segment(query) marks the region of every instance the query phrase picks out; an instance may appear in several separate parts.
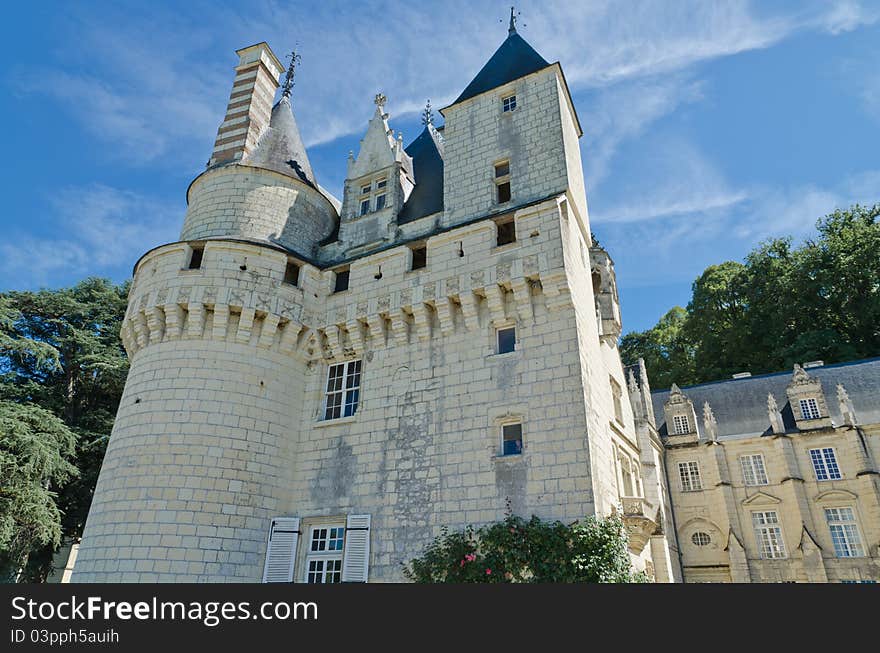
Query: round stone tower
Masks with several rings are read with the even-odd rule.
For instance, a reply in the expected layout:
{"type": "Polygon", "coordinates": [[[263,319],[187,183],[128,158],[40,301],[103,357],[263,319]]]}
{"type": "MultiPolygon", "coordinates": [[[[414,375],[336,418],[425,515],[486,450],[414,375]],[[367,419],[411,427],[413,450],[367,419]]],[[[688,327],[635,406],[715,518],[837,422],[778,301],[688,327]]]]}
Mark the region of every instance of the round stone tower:
{"type": "Polygon", "coordinates": [[[265,43],[242,49],[229,104],[208,169],[192,182],[180,241],[151,249],[136,264],[122,336],[131,366],[83,536],[73,577],[74,582],[230,581],[257,582],[262,578],[268,521],[281,512],[291,483],[290,472],[296,443],[291,441],[291,426],[304,419],[294,389],[305,374],[306,363],[296,355],[304,301],[302,278],[319,243],[333,232],[339,220],[336,205],[317,185],[291,110],[288,83],[278,104],[271,105],[283,67],[265,43]]]}

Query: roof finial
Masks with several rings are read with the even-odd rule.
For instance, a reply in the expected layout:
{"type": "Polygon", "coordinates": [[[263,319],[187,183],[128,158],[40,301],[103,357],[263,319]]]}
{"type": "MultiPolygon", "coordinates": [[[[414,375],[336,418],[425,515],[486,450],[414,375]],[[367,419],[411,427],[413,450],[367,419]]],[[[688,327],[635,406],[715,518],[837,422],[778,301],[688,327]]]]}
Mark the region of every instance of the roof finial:
{"type": "Polygon", "coordinates": [[[515,7],[511,5],[510,12],[510,16],[509,31],[508,29],[509,34],[516,34],[516,19],[517,21],[515,7]]]}
{"type": "Polygon", "coordinates": [[[421,123],[426,126],[429,125],[433,125],[433,115],[431,106],[430,99],[428,99],[425,107],[421,115],[421,123]]]}
{"type": "Polygon", "coordinates": [[[294,85],[294,78],[296,65],[300,62],[301,56],[297,54],[295,48],[287,57],[290,61],[289,67],[288,67],[282,87],[282,97],[290,97],[292,89],[294,85]]]}
{"type": "Polygon", "coordinates": [[[382,109],[387,101],[387,97],[380,92],[375,95],[374,99],[374,103],[381,109],[382,109]]]}

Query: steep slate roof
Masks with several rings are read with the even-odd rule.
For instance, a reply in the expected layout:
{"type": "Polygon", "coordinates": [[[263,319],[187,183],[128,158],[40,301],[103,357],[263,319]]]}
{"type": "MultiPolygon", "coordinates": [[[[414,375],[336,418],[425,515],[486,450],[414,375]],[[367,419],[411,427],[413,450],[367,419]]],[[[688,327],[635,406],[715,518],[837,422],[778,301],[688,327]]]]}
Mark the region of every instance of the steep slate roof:
{"type": "Polygon", "coordinates": [[[438,142],[439,136],[426,125],[422,132],[404,151],[412,158],[415,186],[410,196],[402,208],[398,216],[398,224],[404,224],[425,216],[443,211],[443,183],[444,165],[438,142]]]}
{"type": "Polygon", "coordinates": [[[549,63],[540,55],[520,36],[515,31],[511,31],[506,39],[456,100],[451,104],[456,104],[497,87],[547,67],[549,63]]]}
{"type": "MultiPolygon", "coordinates": [[[[792,371],[736,379],[732,379],[681,388],[682,392],[693,402],[698,421],[702,427],[702,410],[704,402],[708,401],[717,421],[719,438],[744,437],[771,433],[767,405],[767,393],[773,393],[782,414],[786,431],[796,431],[794,416],[785,391],[792,380],[792,371]]],[[[836,385],[841,382],[852,401],[858,423],[880,423],[880,358],[805,369],[811,377],[820,380],[831,418],[835,425],[843,424],[836,395],[836,385]]],[[[666,436],[668,432],[665,420],[664,405],[669,395],[669,390],[651,392],[659,435],[666,436]]]]}
{"type": "Polygon", "coordinates": [[[317,184],[301,137],[292,111],[289,98],[284,95],[272,109],[269,126],[261,136],[254,149],[242,162],[257,167],[266,168],[302,180],[317,189],[317,184]]]}

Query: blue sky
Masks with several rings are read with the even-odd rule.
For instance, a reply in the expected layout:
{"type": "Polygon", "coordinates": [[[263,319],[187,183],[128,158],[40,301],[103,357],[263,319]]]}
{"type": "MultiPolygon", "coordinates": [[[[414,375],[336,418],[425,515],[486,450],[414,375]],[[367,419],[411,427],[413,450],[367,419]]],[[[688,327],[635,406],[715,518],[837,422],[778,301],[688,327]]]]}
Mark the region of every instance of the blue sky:
{"type": "MultiPolygon", "coordinates": [[[[142,251],[177,238],[185,210],[185,189],[206,163],[229,96],[236,49],[265,39],[280,57],[296,44],[303,58],[293,95],[294,109],[319,182],[339,196],[349,149],[356,151],[379,90],[387,95],[391,124],[409,143],[420,131],[418,114],[428,97],[436,108],[453,100],[506,37],[507,4],[499,2],[176,2],[156,0],[150,3],[16,3],[5,8],[1,32],[8,60],[0,76],[6,164],[1,183],[6,208],[0,215],[0,290],[63,286],[93,274],[124,280],[142,251]]],[[[521,2],[520,34],[548,60],[562,62],[585,133],[581,142],[592,228],[616,261],[625,330],[649,328],[670,306],[687,303],[692,280],[709,264],[742,257],[760,240],[779,235],[809,238],[817,218],[837,207],[880,200],[880,0],[769,2],[689,0],[521,2]]]]}

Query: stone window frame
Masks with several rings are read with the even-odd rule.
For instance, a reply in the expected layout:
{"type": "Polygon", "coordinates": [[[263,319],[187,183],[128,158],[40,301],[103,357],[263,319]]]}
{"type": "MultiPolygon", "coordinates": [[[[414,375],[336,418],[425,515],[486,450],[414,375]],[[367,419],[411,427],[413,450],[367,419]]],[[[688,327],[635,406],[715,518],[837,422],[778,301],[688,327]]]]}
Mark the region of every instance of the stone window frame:
{"type": "Polygon", "coordinates": [[[321,413],[320,421],[326,422],[355,416],[360,405],[363,385],[363,359],[357,358],[328,365],[322,392],[321,413]],[[334,371],[341,369],[341,374],[333,377],[334,371]],[[334,396],[334,401],[332,405],[327,401],[334,396]],[[338,395],[340,403],[336,404],[335,399],[338,395]],[[338,381],[338,383],[333,383],[331,390],[331,381],[338,381]],[[356,380],[349,382],[355,376],[356,380]],[[338,410],[339,414],[333,415],[338,410]],[[352,392],[354,397],[350,399],[352,392]],[[350,406],[351,412],[347,412],[350,406]]]}
{"type": "Polygon", "coordinates": [[[762,511],[752,511],[751,518],[757,550],[761,559],[784,559],[788,558],[782,527],[782,523],[776,510],[766,510],[762,511]],[[769,514],[773,516],[771,520],[769,514]]]}
{"type": "Polygon", "coordinates": [[[847,558],[866,557],[864,543],[855,507],[848,505],[834,505],[830,506],[823,506],[823,511],[836,558],[847,558]],[[848,511],[852,519],[844,519],[839,516],[842,511],[848,511]],[[846,546],[850,552],[842,554],[839,543],[846,546]],[[833,521],[829,513],[834,510],[837,514],[833,521]],[[835,536],[835,528],[839,529],[840,536],[835,536]],[[847,527],[851,529],[847,536],[847,527]]]}
{"type": "Polygon", "coordinates": [[[684,435],[692,433],[689,415],[684,414],[673,415],[673,435],[684,435]],[[684,427],[687,430],[682,430],[680,424],[680,420],[684,420],[684,427]]]}
{"type": "Polygon", "coordinates": [[[338,579],[329,581],[331,583],[342,583],[343,559],[346,535],[346,526],[345,519],[334,518],[330,521],[323,520],[308,525],[308,536],[305,545],[305,552],[302,577],[304,583],[327,583],[328,573],[338,579]],[[327,545],[339,541],[339,548],[319,550],[314,549],[315,544],[325,540],[327,545]],[[317,539],[314,536],[322,531],[326,531],[326,537],[317,539]],[[316,581],[311,578],[313,575],[320,578],[320,581],[316,581]],[[320,562],[320,569],[316,568],[320,562]],[[336,530],[335,537],[331,538],[336,530]],[[332,563],[333,569],[329,568],[332,563]]]}
{"type": "Polygon", "coordinates": [[[520,350],[517,346],[518,341],[519,343],[516,323],[511,321],[507,322],[495,324],[492,350],[494,355],[502,356],[509,354],[513,354],[520,350]],[[513,339],[514,337],[513,348],[509,351],[501,352],[501,345],[500,340],[502,331],[507,331],[513,329],[513,339]]]}
{"type": "Polygon", "coordinates": [[[817,482],[822,482],[838,480],[842,480],[843,476],[838,462],[835,447],[819,447],[806,450],[817,482]]]}
{"type": "Polygon", "coordinates": [[[609,383],[611,391],[614,410],[614,418],[619,425],[624,426],[624,420],[623,404],[622,402],[623,392],[621,384],[612,376],[609,376],[609,383]]]}
{"type": "Polygon", "coordinates": [[[499,457],[508,458],[512,456],[522,456],[524,449],[524,427],[522,419],[511,419],[502,421],[499,425],[500,445],[499,457]],[[519,426],[519,450],[507,454],[505,443],[510,441],[506,439],[505,428],[515,426],[519,426]]]}
{"type": "Polygon", "coordinates": [[[799,408],[801,413],[801,419],[806,420],[810,420],[821,419],[822,416],[817,398],[813,397],[808,397],[804,398],[800,398],[798,401],[799,408]]]}
{"type": "Polygon", "coordinates": [[[634,498],[644,498],[644,486],[640,472],[640,462],[637,456],[634,456],[619,445],[615,445],[615,468],[617,473],[618,489],[618,493],[620,497],[634,498]],[[628,477],[632,492],[626,494],[626,478],[628,477]]]}
{"type": "Polygon", "coordinates": [[[528,406],[524,404],[511,405],[505,407],[501,407],[491,410],[488,415],[489,423],[488,433],[491,437],[490,451],[492,460],[497,462],[521,460],[527,454],[528,446],[526,439],[528,428],[528,406]],[[522,448],[520,453],[504,455],[503,450],[503,426],[517,423],[521,425],[522,448]]]}
{"type": "Polygon", "coordinates": [[[427,268],[427,244],[424,240],[417,243],[412,243],[408,245],[408,249],[410,250],[408,272],[412,272],[422,270],[427,268]],[[423,255],[420,254],[418,261],[421,264],[416,267],[417,260],[416,253],[418,251],[424,251],[423,255]]]}
{"type": "Polygon", "coordinates": [[[502,114],[511,114],[517,109],[518,105],[516,92],[509,92],[501,96],[502,110],[502,114]]]}
{"type": "Polygon", "coordinates": [[[766,464],[762,453],[749,453],[740,455],[740,467],[742,472],[743,482],[744,486],[753,487],[764,486],[769,485],[769,476],[767,473],[766,464]],[[760,470],[763,475],[763,482],[759,477],[754,461],[757,458],[760,462],[760,470]],[[750,482],[750,478],[755,482],[750,482]]]}
{"type": "Polygon", "coordinates": [[[690,460],[678,462],[679,486],[682,492],[695,492],[703,490],[702,478],[699,461],[690,460]]]}
{"type": "Polygon", "coordinates": [[[204,269],[204,257],[206,246],[204,241],[188,243],[186,248],[184,265],[180,270],[184,272],[198,272],[204,269]],[[194,261],[197,264],[193,266],[194,261]]]}
{"type": "Polygon", "coordinates": [[[350,288],[350,266],[344,266],[333,271],[333,290],[331,294],[336,294],[348,291],[350,288]],[[340,281],[344,278],[344,282],[340,281]]]}
{"type": "Polygon", "coordinates": [[[701,547],[701,548],[707,546],[711,543],[711,536],[704,531],[695,531],[691,536],[691,542],[694,546],[701,547]]]}
{"type": "Polygon", "coordinates": [[[302,265],[297,261],[291,258],[288,258],[285,263],[285,268],[281,283],[295,287],[299,287],[302,273],[302,265]]]}
{"type": "MultiPolygon", "coordinates": [[[[510,157],[506,157],[495,160],[492,167],[493,175],[494,192],[493,203],[498,206],[510,204],[512,200],[511,161],[510,157]],[[502,201],[502,187],[507,186],[506,194],[507,198],[502,201]],[[506,172],[503,170],[506,165],[506,172]]],[[[514,235],[514,241],[516,240],[514,235]]]]}

